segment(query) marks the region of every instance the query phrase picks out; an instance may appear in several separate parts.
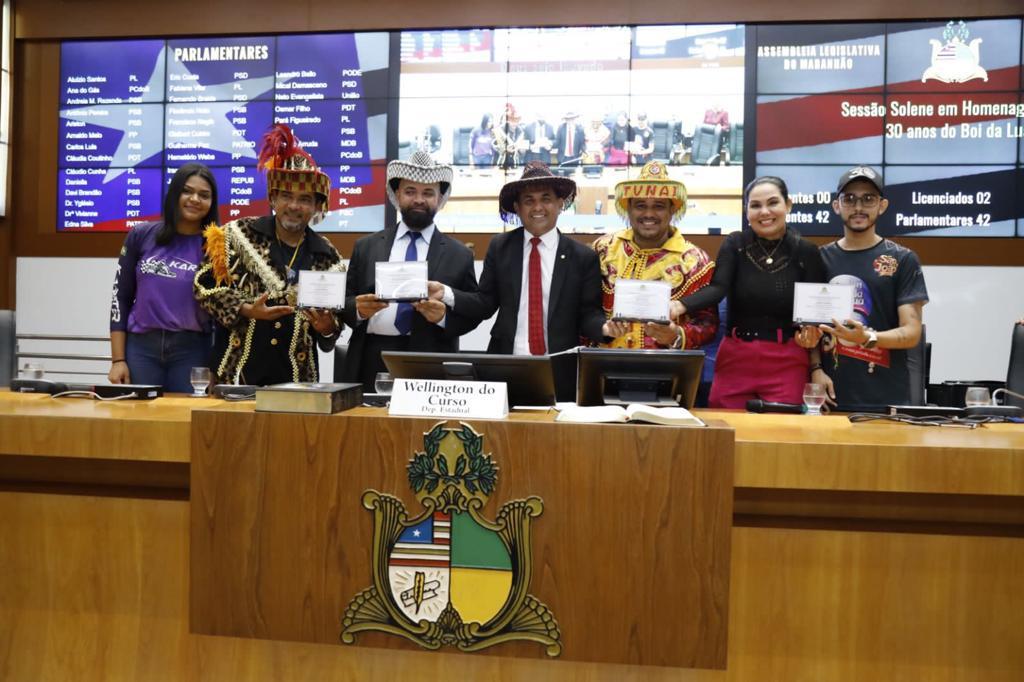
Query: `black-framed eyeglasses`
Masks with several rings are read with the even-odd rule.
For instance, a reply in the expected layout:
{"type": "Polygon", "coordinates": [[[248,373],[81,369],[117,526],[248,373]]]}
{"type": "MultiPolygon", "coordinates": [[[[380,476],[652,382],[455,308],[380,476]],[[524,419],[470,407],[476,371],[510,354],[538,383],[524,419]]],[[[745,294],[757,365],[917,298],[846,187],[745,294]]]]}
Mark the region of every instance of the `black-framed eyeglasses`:
{"type": "Polygon", "coordinates": [[[851,207],[855,206],[859,203],[866,208],[871,208],[877,205],[880,199],[879,195],[871,193],[860,195],[849,193],[844,193],[839,196],[840,203],[844,206],[851,207]]]}

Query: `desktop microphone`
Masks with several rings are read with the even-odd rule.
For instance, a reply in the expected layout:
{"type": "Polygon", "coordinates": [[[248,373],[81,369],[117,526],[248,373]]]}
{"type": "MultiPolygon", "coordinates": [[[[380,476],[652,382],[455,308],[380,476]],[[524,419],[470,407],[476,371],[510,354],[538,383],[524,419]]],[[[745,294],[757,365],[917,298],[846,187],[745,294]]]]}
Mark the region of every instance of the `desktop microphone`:
{"type": "Polygon", "coordinates": [[[759,399],[752,399],[747,401],[746,408],[747,412],[762,413],[773,413],[802,414],[806,412],[806,406],[802,404],[792,404],[766,401],[759,399]]]}

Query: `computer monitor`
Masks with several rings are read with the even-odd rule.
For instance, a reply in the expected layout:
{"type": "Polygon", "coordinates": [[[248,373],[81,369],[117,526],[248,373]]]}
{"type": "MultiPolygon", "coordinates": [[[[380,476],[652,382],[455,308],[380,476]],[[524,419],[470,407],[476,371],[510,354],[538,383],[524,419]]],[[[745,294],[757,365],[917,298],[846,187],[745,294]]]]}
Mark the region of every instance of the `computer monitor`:
{"type": "Polygon", "coordinates": [[[680,405],[692,409],[700,381],[705,352],[698,350],[646,350],[583,348],[579,353],[577,403],[586,406],[608,404],[625,405],[635,403],[658,405],[680,405]]]}
{"type": "Polygon", "coordinates": [[[445,380],[470,380],[503,382],[507,385],[509,406],[549,406],[555,404],[555,390],[550,358],[546,356],[505,355],[478,353],[431,353],[383,351],[381,357],[393,377],[400,378],[445,380]]]}

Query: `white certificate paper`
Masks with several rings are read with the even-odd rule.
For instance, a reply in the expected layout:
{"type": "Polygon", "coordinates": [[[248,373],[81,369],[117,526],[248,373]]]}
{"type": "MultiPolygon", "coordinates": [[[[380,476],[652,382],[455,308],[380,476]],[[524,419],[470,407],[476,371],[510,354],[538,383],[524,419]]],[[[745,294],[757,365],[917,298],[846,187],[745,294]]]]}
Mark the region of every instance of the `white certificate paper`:
{"type": "Polygon", "coordinates": [[[386,301],[415,301],[428,299],[427,275],[428,265],[425,261],[396,261],[394,262],[377,262],[375,272],[375,294],[378,299],[386,301]]]}
{"type": "Polygon", "coordinates": [[[797,282],[794,287],[793,320],[795,324],[832,324],[833,319],[844,321],[852,318],[854,305],[854,286],[842,284],[808,283],[797,282]]]}
{"type": "Polygon", "coordinates": [[[296,305],[301,308],[343,309],[344,305],[346,289],[347,272],[301,270],[298,274],[296,305]]]}
{"type": "Polygon", "coordinates": [[[612,320],[669,323],[669,309],[671,294],[671,285],[663,281],[650,281],[627,279],[618,279],[615,284],[612,320]]]}

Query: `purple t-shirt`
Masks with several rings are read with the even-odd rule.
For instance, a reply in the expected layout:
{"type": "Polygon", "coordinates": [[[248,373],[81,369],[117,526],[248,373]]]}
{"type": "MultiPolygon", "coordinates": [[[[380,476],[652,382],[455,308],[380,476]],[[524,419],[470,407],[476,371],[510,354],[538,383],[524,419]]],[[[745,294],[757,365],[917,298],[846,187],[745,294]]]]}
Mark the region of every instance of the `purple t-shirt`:
{"type": "Polygon", "coordinates": [[[209,315],[198,306],[193,293],[193,280],[202,258],[203,236],[176,234],[167,245],[158,245],[155,237],[162,223],[149,223],[135,227],[129,234],[122,249],[115,278],[110,323],[110,330],[143,333],[155,330],[208,332],[211,326],[209,315]]]}

